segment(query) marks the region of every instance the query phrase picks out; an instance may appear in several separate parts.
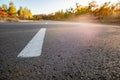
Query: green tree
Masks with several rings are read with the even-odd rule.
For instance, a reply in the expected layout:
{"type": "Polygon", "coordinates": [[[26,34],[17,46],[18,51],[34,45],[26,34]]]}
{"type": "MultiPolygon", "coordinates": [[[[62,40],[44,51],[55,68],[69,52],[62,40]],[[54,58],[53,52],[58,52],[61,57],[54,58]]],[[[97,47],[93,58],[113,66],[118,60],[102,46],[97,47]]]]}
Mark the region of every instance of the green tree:
{"type": "Polygon", "coordinates": [[[15,5],[14,7],[14,3],[12,2],[9,3],[9,7],[8,11],[9,15],[14,16],[16,16],[17,11],[15,5]]]}
{"type": "Polygon", "coordinates": [[[8,5],[4,4],[3,3],[2,8],[5,12],[6,11],[8,10],[7,6],[8,5]]]}

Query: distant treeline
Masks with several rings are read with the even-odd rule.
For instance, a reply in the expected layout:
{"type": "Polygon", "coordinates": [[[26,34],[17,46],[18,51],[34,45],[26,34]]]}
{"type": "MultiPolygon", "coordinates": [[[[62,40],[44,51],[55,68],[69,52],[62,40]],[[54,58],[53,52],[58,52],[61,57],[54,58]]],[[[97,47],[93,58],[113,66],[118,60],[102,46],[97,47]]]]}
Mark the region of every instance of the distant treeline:
{"type": "Polygon", "coordinates": [[[77,3],[76,4],[76,8],[70,8],[65,11],[61,10],[54,13],[53,13],[46,15],[42,14],[38,15],[34,15],[34,19],[40,20],[41,19],[59,20],[64,20],[70,18],[79,16],[84,14],[88,14],[88,13],[98,17],[98,18],[102,20],[106,18],[112,18],[110,17],[114,18],[118,18],[120,22],[120,1],[119,1],[115,4],[111,4],[110,2],[106,2],[100,6],[98,6],[98,4],[94,1],[93,1],[89,3],[88,2],[88,6],[84,6],[80,5],[77,3]]]}
{"type": "Polygon", "coordinates": [[[0,8],[0,18],[12,18],[25,19],[32,19],[33,17],[32,18],[32,14],[30,10],[31,9],[20,7],[19,10],[17,10],[13,2],[10,2],[8,7],[6,4],[1,5],[0,8]]]}

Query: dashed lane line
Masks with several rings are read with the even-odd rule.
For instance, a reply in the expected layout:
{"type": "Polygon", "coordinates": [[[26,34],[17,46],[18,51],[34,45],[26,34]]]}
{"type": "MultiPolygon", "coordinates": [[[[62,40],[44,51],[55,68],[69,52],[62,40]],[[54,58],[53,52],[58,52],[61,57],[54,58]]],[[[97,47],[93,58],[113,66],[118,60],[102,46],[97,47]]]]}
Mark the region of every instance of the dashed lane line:
{"type": "Polygon", "coordinates": [[[40,56],[42,52],[42,48],[43,44],[46,31],[46,28],[41,28],[37,33],[32,39],[26,46],[19,54],[17,57],[26,58],[32,57],[36,57],[40,56]]]}

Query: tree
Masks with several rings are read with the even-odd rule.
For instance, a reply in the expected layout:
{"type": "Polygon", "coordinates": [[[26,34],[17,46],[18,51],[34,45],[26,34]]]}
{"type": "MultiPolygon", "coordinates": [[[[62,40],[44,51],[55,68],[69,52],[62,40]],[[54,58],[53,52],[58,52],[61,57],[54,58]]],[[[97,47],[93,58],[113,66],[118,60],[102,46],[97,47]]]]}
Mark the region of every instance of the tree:
{"type": "Polygon", "coordinates": [[[89,8],[86,6],[78,5],[80,4],[76,3],[76,7],[75,10],[74,10],[76,15],[79,16],[80,15],[85,14],[89,11],[87,9],[89,8]]]}
{"type": "Polygon", "coordinates": [[[15,7],[13,2],[11,2],[9,3],[9,7],[8,11],[9,15],[14,16],[16,16],[17,10],[16,12],[16,7],[15,7]]]}
{"type": "Polygon", "coordinates": [[[101,18],[105,17],[106,16],[110,16],[112,13],[110,6],[109,7],[110,2],[106,2],[100,7],[99,12],[99,14],[101,18]]]}
{"type": "Polygon", "coordinates": [[[76,11],[74,11],[78,14],[79,14],[81,9],[81,5],[78,5],[78,3],[76,3],[76,11]]]}
{"type": "Polygon", "coordinates": [[[0,6],[0,18],[3,17],[7,17],[8,15],[6,11],[4,11],[0,6]]]}
{"type": "Polygon", "coordinates": [[[18,11],[18,16],[21,18],[23,18],[23,11],[24,11],[22,7],[20,7],[18,11]]]}
{"type": "Polygon", "coordinates": [[[29,19],[33,18],[31,10],[28,10],[28,17],[29,19]]]}
{"type": "Polygon", "coordinates": [[[56,12],[54,16],[55,19],[58,20],[65,18],[64,17],[64,13],[61,9],[61,11],[56,12]]]}
{"type": "Polygon", "coordinates": [[[3,3],[2,8],[5,12],[6,11],[8,10],[7,6],[8,5],[4,4],[3,3]]]}
{"type": "Polygon", "coordinates": [[[97,6],[96,1],[93,1],[89,3],[88,7],[88,11],[91,12],[93,11],[91,10],[97,6]]]}
{"type": "Polygon", "coordinates": [[[21,12],[23,18],[25,19],[29,19],[33,18],[32,13],[28,8],[24,8],[23,10],[19,10],[19,14],[21,12]]]}

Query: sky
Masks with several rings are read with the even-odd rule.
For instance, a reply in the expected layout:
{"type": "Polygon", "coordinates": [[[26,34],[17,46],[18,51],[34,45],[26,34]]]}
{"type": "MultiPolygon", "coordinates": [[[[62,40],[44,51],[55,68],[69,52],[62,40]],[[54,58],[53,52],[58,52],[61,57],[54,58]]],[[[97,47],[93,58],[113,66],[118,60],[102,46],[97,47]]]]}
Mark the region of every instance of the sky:
{"type": "MultiPolygon", "coordinates": [[[[10,1],[14,2],[15,5],[18,10],[20,6],[24,7],[28,7],[26,8],[30,9],[33,14],[47,14],[60,10],[65,10],[71,7],[74,8],[75,8],[75,4],[78,3],[81,5],[85,5],[84,6],[88,5],[88,2],[94,1],[92,0],[0,0],[0,7],[3,3],[4,4],[10,5],[9,4],[10,1]]],[[[102,4],[105,2],[109,2],[109,1],[113,3],[115,3],[119,0],[96,0],[97,4],[101,5],[102,4]]]]}

